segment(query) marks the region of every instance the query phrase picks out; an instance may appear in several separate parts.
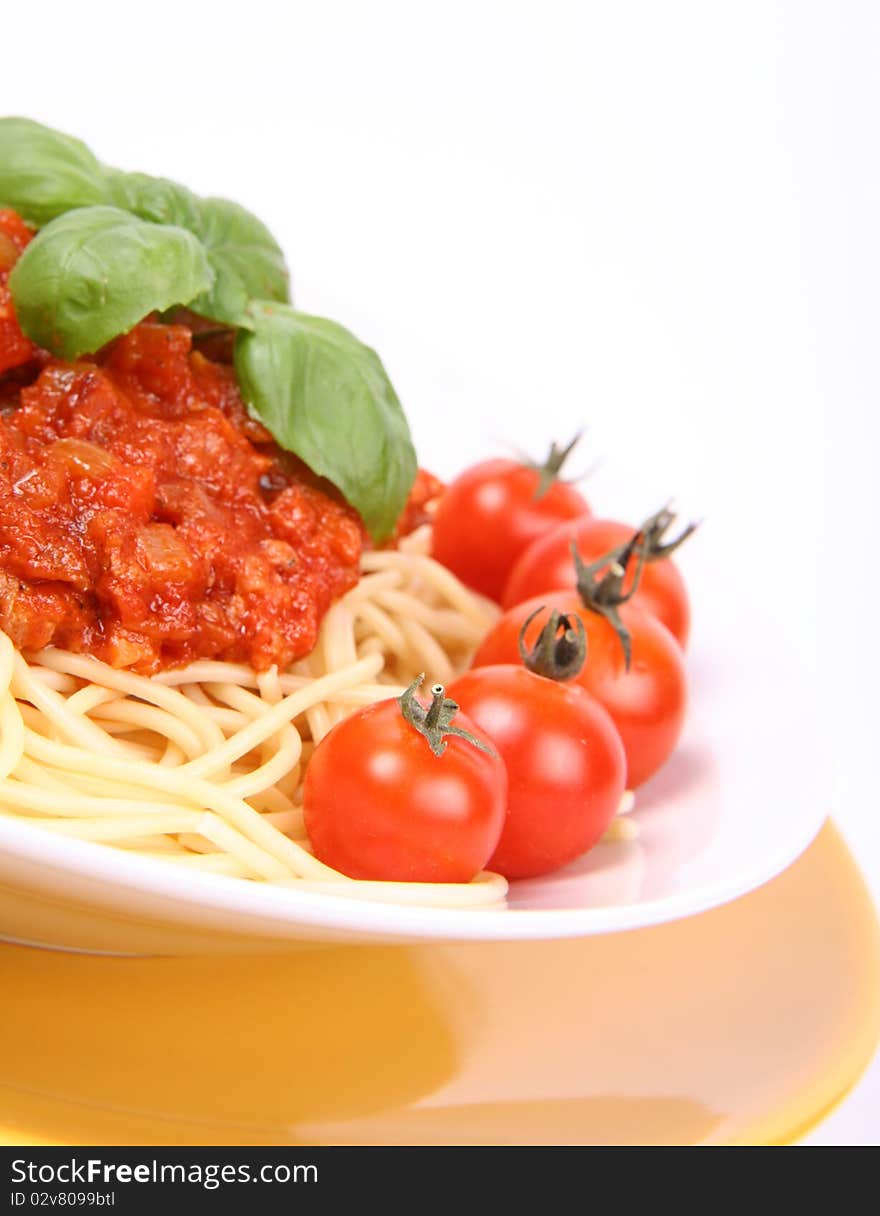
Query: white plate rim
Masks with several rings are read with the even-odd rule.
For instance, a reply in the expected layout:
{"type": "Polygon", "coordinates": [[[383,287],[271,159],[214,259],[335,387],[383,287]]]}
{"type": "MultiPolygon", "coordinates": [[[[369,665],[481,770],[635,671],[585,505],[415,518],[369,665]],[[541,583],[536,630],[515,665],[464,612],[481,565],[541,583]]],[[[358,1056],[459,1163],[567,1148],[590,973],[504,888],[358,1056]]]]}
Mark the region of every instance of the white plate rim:
{"type": "Polygon", "coordinates": [[[508,941],[587,936],[649,927],[703,912],[728,902],[760,886],[787,868],[812,842],[827,817],[825,810],[797,821],[801,828],[770,852],[758,852],[752,867],[739,870],[729,881],[691,888],[656,899],[621,905],[549,909],[491,908],[437,908],[378,902],[272,886],[223,876],[187,872],[185,885],[180,870],[153,859],[132,856],[106,846],[54,835],[29,824],[0,816],[0,849],[40,865],[44,871],[55,871],[194,908],[243,916],[243,933],[251,918],[289,927],[294,940],[296,928],[389,940],[508,941]]]}

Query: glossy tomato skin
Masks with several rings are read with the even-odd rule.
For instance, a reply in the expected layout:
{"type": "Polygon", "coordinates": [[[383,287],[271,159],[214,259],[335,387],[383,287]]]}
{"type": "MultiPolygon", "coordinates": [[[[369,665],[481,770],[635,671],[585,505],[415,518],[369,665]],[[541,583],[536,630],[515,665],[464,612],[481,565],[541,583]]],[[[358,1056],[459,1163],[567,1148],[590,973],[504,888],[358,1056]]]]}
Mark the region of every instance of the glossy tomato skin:
{"type": "MultiPolygon", "coordinates": [[[[579,553],[587,564],[597,560],[612,549],[629,541],[635,531],[634,527],[615,521],[590,517],[563,524],[534,541],[520,556],[511,570],[501,596],[502,607],[509,608],[527,599],[558,588],[575,586],[575,571],[571,551],[572,539],[576,542],[579,553]]],[[[681,574],[670,557],[643,564],[639,587],[632,601],[659,619],[671,632],[683,648],[687,643],[690,627],[690,610],[688,594],[681,574]]],[[[628,591],[632,583],[636,566],[633,560],[624,587],[628,591]]]]}
{"type": "Polygon", "coordinates": [[[620,613],[632,637],[632,662],[627,673],[621,643],[611,625],[603,617],[584,608],[576,593],[563,590],[531,599],[507,611],[489,633],[474,656],[473,666],[521,662],[517,643],[521,628],[531,613],[538,613],[527,629],[524,641],[531,650],[552,609],[581,617],[587,638],[587,660],[576,680],[604,706],[618,730],[627,756],[627,788],[638,787],[657,771],[673,751],[682,730],[687,702],[687,681],[682,650],[672,635],[656,618],[633,604],[623,606],[620,613]]]}
{"type": "Polygon", "coordinates": [[[508,812],[500,841],[487,867],[511,879],[533,877],[552,872],[590,849],[601,837],[615,815],[625,788],[626,760],[620,737],[606,710],[580,686],[548,680],[514,664],[473,669],[455,681],[447,691],[493,741],[508,771],[508,812]]]}
{"type": "MultiPolygon", "coordinates": [[[[315,749],[306,772],[304,788],[304,822],[317,858],[353,878],[410,882],[468,882],[484,868],[499,841],[506,813],[507,773],[495,749],[490,754],[459,737],[449,736],[442,756],[434,756],[426,739],[404,719],[396,699],[368,706],[338,723],[315,749]]],[[[491,747],[489,740],[461,713],[454,722],[491,747]]]]}
{"type": "Polygon", "coordinates": [[[440,499],[434,521],[433,536],[433,556],[461,579],[465,584],[489,598],[499,601],[506,580],[515,561],[533,541],[561,522],[589,513],[589,504],[574,487],[562,481],[554,481],[544,494],[537,498],[540,476],[537,470],[509,459],[495,459],[474,465],[450,483],[440,499]]]}

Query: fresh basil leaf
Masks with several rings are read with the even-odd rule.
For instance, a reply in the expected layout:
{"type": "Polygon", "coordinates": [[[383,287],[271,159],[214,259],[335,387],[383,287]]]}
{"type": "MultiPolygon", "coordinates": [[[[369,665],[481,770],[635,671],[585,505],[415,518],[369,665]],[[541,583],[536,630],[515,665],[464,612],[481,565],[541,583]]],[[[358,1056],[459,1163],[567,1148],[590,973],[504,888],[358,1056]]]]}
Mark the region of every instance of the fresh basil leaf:
{"type": "Polygon", "coordinates": [[[376,542],[388,539],[404,507],[417,470],[416,456],[401,405],[378,356],[337,323],[295,311],[292,307],[261,300],[251,302],[248,311],[251,328],[240,330],[236,341],[235,362],[240,388],[255,415],[283,447],[297,454],[313,471],[333,482],[360,514],[376,542]]]}
{"type": "Polygon", "coordinates": [[[126,332],[152,311],[186,304],[212,287],[213,273],[199,240],[183,228],[149,223],[115,207],[95,206],[68,212],[46,225],[28,246],[10,274],[9,284],[21,329],[35,342],[68,360],[95,351],[115,337],[126,332]]]}
{"type": "Polygon", "coordinates": [[[212,289],[191,303],[192,310],[211,319],[233,325],[245,323],[245,309],[249,299],[258,298],[286,302],[289,297],[289,281],[283,253],[266,227],[257,217],[233,202],[217,198],[202,198],[174,182],[141,174],[107,170],[107,181],[111,199],[114,204],[155,223],[176,224],[192,232],[204,245],[215,276],[212,289]]]}
{"type": "Polygon", "coordinates": [[[106,199],[102,165],[81,141],[26,118],[0,117],[0,206],[14,208],[27,221],[39,226],[70,209],[104,203],[106,199]]]}
{"type": "Polygon", "coordinates": [[[200,199],[200,225],[194,230],[204,244],[216,276],[214,288],[191,305],[193,310],[212,319],[238,325],[247,325],[246,305],[252,299],[261,299],[285,303],[289,301],[289,277],[283,253],[266,226],[255,216],[234,202],[219,198],[200,199]]]}
{"type": "Polygon", "coordinates": [[[158,224],[175,224],[195,233],[195,228],[199,221],[198,214],[199,199],[190,190],[170,180],[134,172],[125,172],[107,168],[104,172],[109,204],[136,215],[140,218],[158,224]]]}

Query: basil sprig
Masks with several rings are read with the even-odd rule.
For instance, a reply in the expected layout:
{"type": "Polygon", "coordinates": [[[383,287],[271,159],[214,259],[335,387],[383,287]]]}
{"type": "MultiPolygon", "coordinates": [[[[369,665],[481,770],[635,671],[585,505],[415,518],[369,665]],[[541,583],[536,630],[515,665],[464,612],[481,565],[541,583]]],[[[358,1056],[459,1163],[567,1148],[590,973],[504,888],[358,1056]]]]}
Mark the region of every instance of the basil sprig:
{"type": "Polygon", "coordinates": [[[237,329],[235,363],[241,390],[252,411],[283,447],[295,453],[317,473],[333,482],[360,514],[375,541],[385,540],[393,531],[415,477],[416,457],[400,402],[377,355],[337,323],[298,312],[289,305],[288,276],[282,252],[261,220],[229,200],[201,197],[169,180],[104,167],[82,142],[21,117],[0,119],[0,206],[12,207],[40,230],[19,259],[9,281],[18,320],[25,333],[43,347],[68,359],[94,352],[150,314],[178,305],[237,329]]]}
{"type": "Polygon", "coordinates": [[[378,355],[337,323],[267,301],[252,301],[248,310],[249,327],[240,329],[236,340],[235,364],[241,391],[254,412],[282,447],[296,453],[310,468],[336,485],[360,514],[374,539],[384,539],[392,532],[415,476],[417,461],[403,410],[378,355]]]}
{"type": "MultiPolygon", "coordinates": [[[[179,226],[192,234],[202,245],[212,271],[212,280],[196,298],[180,301],[207,318],[230,325],[241,325],[248,300],[256,297],[285,302],[289,301],[289,278],[282,251],[264,224],[254,214],[226,199],[201,197],[169,180],[138,173],[127,173],[104,166],[82,142],[28,119],[0,118],[0,206],[10,206],[38,227],[74,209],[98,205],[114,206],[155,224],[179,226]]],[[[162,308],[158,301],[147,308],[147,312],[162,308]]],[[[56,305],[62,313],[66,304],[62,298],[56,305]]],[[[100,344],[96,341],[87,350],[95,351],[100,344]]]]}

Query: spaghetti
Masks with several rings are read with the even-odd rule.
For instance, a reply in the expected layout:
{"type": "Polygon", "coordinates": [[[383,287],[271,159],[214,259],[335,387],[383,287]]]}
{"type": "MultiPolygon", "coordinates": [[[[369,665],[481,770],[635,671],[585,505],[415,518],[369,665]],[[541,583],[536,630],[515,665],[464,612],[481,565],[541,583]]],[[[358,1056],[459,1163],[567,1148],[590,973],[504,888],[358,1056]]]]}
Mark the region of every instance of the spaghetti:
{"type": "Polygon", "coordinates": [[[451,906],[494,904],[503,898],[507,883],[498,875],[482,874],[470,884],[386,883],[350,879],[318,861],[310,851],[302,816],[302,778],[312,749],[351,709],[399,694],[421,670],[448,682],[460,671],[497,613],[494,607],[473,594],[428,555],[428,526],[402,541],[398,550],[365,552],[361,581],[326,613],[314,652],[285,671],[258,672],[235,662],[201,661],[149,677],[112,667],[91,657],[51,647],[24,658],[0,632],[0,811],[60,834],[106,844],[198,870],[361,898],[451,906]]]}

